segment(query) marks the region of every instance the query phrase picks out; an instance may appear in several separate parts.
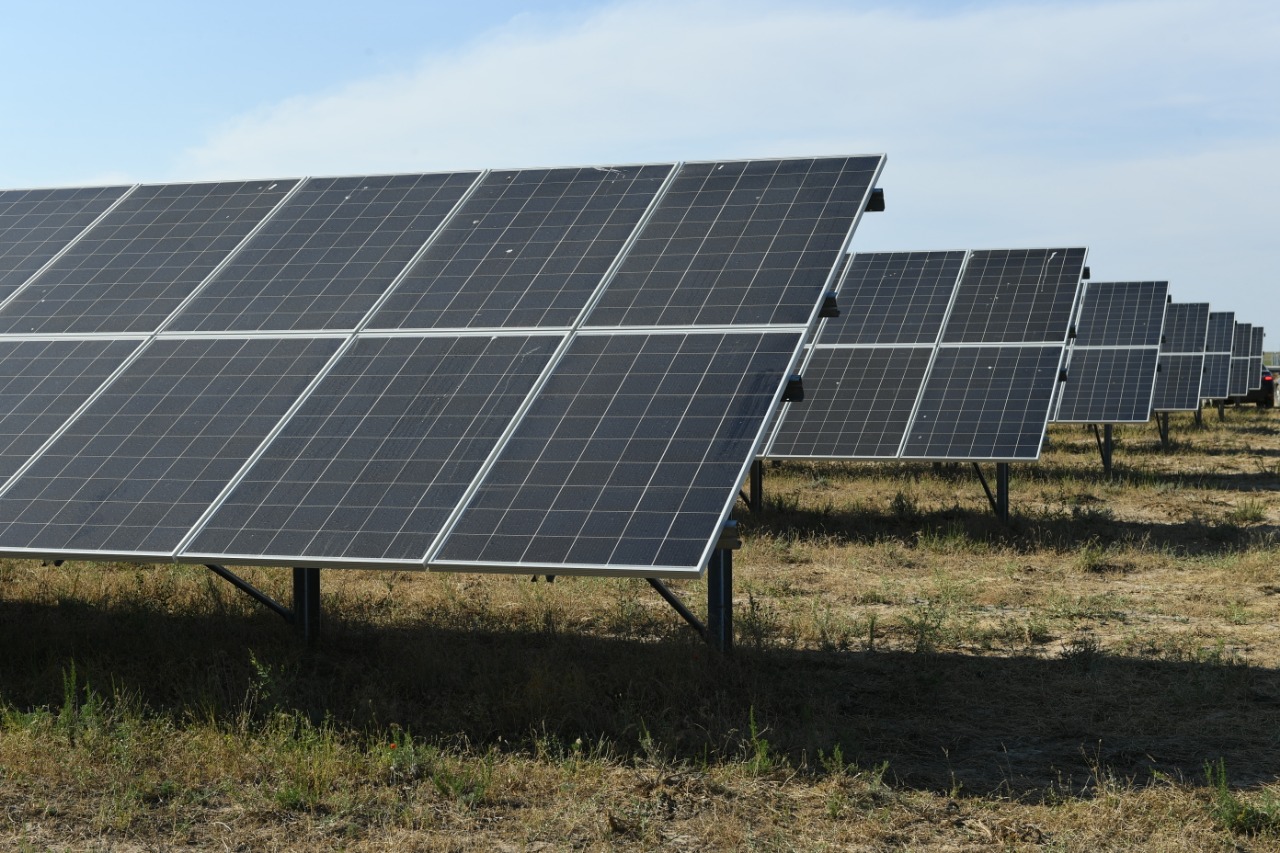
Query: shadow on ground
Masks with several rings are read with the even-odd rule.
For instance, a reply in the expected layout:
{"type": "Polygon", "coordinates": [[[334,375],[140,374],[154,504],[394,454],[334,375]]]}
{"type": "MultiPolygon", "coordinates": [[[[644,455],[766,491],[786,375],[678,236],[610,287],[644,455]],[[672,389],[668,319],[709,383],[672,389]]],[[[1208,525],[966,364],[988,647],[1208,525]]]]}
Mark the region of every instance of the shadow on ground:
{"type": "MultiPolygon", "coordinates": [[[[331,617],[321,647],[306,652],[283,622],[271,614],[166,613],[161,602],[152,609],[64,603],[0,603],[0,687],[10,708],[60,707],[66,675],[73,661],[78,678],[106,695],[129,695],[150,712],[182,721],[262,718],[284,710],[361,734],[400,726],[420,737],[466,740],[474,749],[530,749],[535,744],[607,743],[623,759],[701,763],[749,757],[761,748],[812,769],[839,744],[845,758],[867,769],[888,762],[887,778],[908,786],[976,794],[1088,793],[1106,775],[1142,782],[1157,773],[1202,781],[1204,761],[1224,758],[1238,786],[1272,782],[1280,759],[1280,672],[1239,665],[1156,661],[1106,656],[1085,645],[1053,659],[744,648],[727,658],[708,651],[670,613],[669,634],[652,640],[602,637],[548,623],[544,630],[502,630],[480,612],[424,613],[416,624],[386,627],[331,617]]],[[[571,581],[555,584],[556,595],[574,595],[571,581]]]]}

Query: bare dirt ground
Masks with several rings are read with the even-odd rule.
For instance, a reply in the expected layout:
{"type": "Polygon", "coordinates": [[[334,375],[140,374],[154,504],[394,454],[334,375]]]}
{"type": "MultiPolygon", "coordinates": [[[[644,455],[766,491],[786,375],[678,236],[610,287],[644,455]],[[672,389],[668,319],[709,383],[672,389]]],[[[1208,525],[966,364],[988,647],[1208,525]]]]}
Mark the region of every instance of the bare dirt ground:
{"type": "MultiPolygon", "coordinates": [[[[766,467],[764,513],[738,512],[745,545],[735,556],[737,652],[712,654],[641,580],[583,578],[531,583],[527,577],[325,572],[325,639],[316,651],[302,649],[285,624],[199,567],[0,563],[0,849],[39,850],[894,850],[1280,850],[1280,431],[1272,412],[1228,409],[1225,421],[1174,416],[1172,451],[1162,450],[1153,426],[1118,428],[1114,477],[1103,477],[1091,432],[1057,425],[1040,464],[1013,466],[1010,526],[998,524],[968,466],[783,463],[766,467]]],[[[255,583],[287,599],[287,571],[245,570],[255,583]]],[[[672,584],[699,611],[706,593],[700,581],[672,584]]]]}

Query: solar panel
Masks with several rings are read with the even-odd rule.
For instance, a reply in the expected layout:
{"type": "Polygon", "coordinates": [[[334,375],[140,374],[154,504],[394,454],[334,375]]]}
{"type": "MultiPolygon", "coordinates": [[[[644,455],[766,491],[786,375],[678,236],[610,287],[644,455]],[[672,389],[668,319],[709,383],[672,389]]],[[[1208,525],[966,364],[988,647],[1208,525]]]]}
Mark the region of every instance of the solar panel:
{"type": "Polygon", "coordinates": [[[806,402],[790,406],[766,454],[778,458],[895,458],[898,454],[933,353],[933,346],[911,346],[903,347],[817,347],[804,369],[806,402]]]}
{"type": "Polygon", "coordinates": [[[1209,309],[1208,303],[1170,303],[1166,309],[1164,329],[1164,341],[1161,346],[1161,353],[1178,354],[1203,354],[1206,350],[1209,309]]]}
{"type": "Polygon", "coordinates": [[[158,185],[137,188],[42,273],[0,309],[0,333],[120,333],[153,331],[208,276],[293,187],[295,181],[272,181],[158,185]]]}
{"type": "Polygon", "coordinates": [[[222,331],[354,328],[407,265],[476,180],[478,172],[323,178],[309,179],[184,310],[168,328],[172,330],[222,331]]]}
{"type": "Polygon", "coordinates": [[[965,251],[857,253],[851,257],[839,289],[840,316],[826,321],[821,332],[821,345],[848,344],[935,344],[967,255],[965,251]]]}
{"type": "Polygon", "coordinates": [[[943,343],[1025,343],[1066,341],[1085,258],[1085,249],[976,250],[970,255],[943,336],[943,343]]]}
{"type": "Polygon", "coordinates": [[[1224,399],[1230,395],[1230,375],[1232,340],[1235,325],[1233,312],[1212,312],[1209,316],[1209,322],[1205,348],[1206,352],[1204,374],[1202,380],[1201,394],[1203,398],[1215,400],[1224,399]]]}
{"type": "Polygon", "coordinates": [[[802,333],[666,333],[654,334],[578,335],[431,563],[456,569],[515,564],[551,570],[644,570],[657,566],[695,571],[706,562],[711,544],[707,535],[729,509],[802,337],[802,333]]]}
{"type": "Polygon", "coordinates": [[[139,345],[138,341],[65,340],[0,340],[0,484],[15,473],[107,379],[139,345]]]}
{"type": "Polygon", "coordinates": [[[1063,348],[1062,344],[1017,346],[941,346],[938,352],[904,445],[902,458],[1001,461],[1012,461],[1038,458],[1059,374],[1063,348]]]}
{"type": "Polygon", "coordinates": [[[1205,364],[1205,348],[1208,333],[1210,306],[1206,303],[1171,303],[1166,307],[1164,339],[1160,349],[1159,369],[1157,373],[1153,401],[1153,412],[1198,411],[1202,399],[1201,388],[1205,364]]]}
{"type": "Polygon", "coordinates": [[[503,337],[361,337],[337,363],[209,521],[188,549],[189,555],[233,555],[236,560],[272,556],[297,563],[351,559],[421,564],[434,538],[523,401],[562,338],[522,336],[503,337]]]}
{"type": "Polygon", "coordinates": [[[1263,359],[1264,331],[1263,327],[1254,325],[1251,330],[1251,343],[1249,365],[1250,375],[1250,390],[1259,390],[1262,384],[1261,377],[1263,369],[1263,359]]]}
{"type": "Polygon", "coordinates": [[[810,296],[831,282],[833,256],[838,257],[865,206],[868,189],[883,161],[878,157],[841,157],[805,160],[767,160],[690,164],[681,169],[586,322],[593,327],[805,324],[817,308],[810,296]]]}
{"type": "Polygon", "coordinates": [[[72,234],[0,310],[12,334],[0,345],[0,465],[11,433],[11,475],[0,487],[0,555],[328,566],[351,565],[666,575],[700,574],[783,391],[884,161],[879,156],[485,173],[484,181],[465,174],[143,186],[104,204],[91,227],[72,234]]]}
{"type": "Polygon", "coordinates": [[[1229,380],[1230,390],[1230,396],[1243,396],[1247,394],[1250,386],[1251,373],[1250,366],[1250,357],[1252,345],[1252,325],[1245,323],[1236,323],[1233,336],[1232,350],[1231,369],[1229,380]]]}
{"type": "Polygon", "coordinates": [[[569,326],[577,319],[673,169],[668,165],[595,168],[521,170],[490,173],[392,294],[370,324],[372,328],[523,327],[569,326]]]}
{"type": "Polygon", "coordinates": [[[0,499],[0,550],[50,555],[135,554],[166,558],[339,346],[339,339],[229,339],[157,340],[129,365],[29,468],[9,484],[0,499]]]}
{"type": "Polygon", "coordinates": [[[1204,369],[1204,355],[1168,355],[1162,353],[1159,357],[1159,366],[1152,405],[1152,409],[1157,412],[1172,411],[1194,411],[1199,407],[1201,399],[1200,387],[1204,369]]]}
{"type": "Polygon", "coordinates": [[[1166,310],[1169,283],[1160,281],[1136,282],[1090,282],[1085,283],[1075,337],[1070,350],[1066,375],[1057,404],[1056,421],[1097,424],[1146,422],[1150,417],[1159,348],[1166,310]]]}
{"type": "Polygon", "coordinates": [[[1056,422],[1105,424],[1126,423],[1143,423],[1150,419],[1157,366],[1158,349],[1154,347],[1111,348],[1079,348],[1072,351],[1056,417],[1056,422]]]}
{"type": "Polygon", "coordinates": [[[79,235],[127,191],[127,187],[96,187],[56,189],[0,191],[0,302],[7,298],[79,235]]]}
{"type": "Polygon", "coordinates": [[[1160,345],[1168,291],[1168,281],[1128,282],[1091,282],[1085,285],[1074,347],[1117,346],[1125,347],[1140,346],[1156,347],[1160,345]]]}

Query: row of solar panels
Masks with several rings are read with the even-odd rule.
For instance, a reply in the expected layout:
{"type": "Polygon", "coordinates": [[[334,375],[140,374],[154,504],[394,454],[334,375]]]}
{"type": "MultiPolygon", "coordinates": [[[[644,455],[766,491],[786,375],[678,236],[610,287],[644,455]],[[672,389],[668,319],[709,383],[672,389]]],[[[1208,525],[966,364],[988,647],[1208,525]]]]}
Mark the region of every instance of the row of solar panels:
{"type": "Polygon", "coordinates": [[[883,165],[882,156],[0,192],[0,555],[326,566],[350,565],[683,575],[701,572],[801,352],[883,165]]]}
{"type": "Polygon", "coordinates": [[[1038,459],[1048,422],[1110,423],[1145,422],[1156,412],[1198,409],[1201,400],[1238,396],[1260,385],[1263,329],[1235,322],[1232,312],[1211,313],[1208,303],[1169,303],[1168,282],[1085,282],[1084,249],[858,253],[848,261],[839,290],[843,316],[824,321],[805,361],[806,401],[783,407],[763,455],[771,458],[1013,461],[1038,459]]]}

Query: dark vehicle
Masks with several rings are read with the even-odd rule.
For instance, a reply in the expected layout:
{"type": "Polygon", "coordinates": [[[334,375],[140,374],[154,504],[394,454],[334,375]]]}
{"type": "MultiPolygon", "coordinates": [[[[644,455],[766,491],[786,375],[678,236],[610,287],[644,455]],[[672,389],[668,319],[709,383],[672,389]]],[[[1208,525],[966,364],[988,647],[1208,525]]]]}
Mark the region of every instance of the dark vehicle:
{"type": "Polygon", "coordinates": [[[1260,408],[1269,408],[1275,405],[1275,385],[1273,368],[1264,367],[1262,373],[1262,381],[1260,389],[1251,390],[1247,395],[1233,398],[1237,404],[1255,403],[1260,408]]]}

